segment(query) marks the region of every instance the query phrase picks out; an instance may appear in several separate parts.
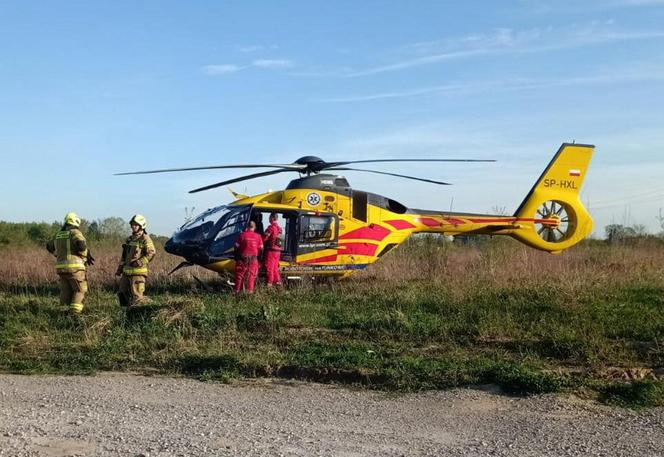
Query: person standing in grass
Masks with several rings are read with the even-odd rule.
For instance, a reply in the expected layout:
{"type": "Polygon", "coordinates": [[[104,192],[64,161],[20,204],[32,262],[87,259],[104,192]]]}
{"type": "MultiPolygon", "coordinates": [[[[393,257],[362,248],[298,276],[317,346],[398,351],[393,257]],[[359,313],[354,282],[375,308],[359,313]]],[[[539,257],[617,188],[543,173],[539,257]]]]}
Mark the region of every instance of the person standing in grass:
{"type": "Polygon", "coordinates": [[[82,220],[77,214],[70,212],[65,217],[63,226],[56,234],[54,238],[47,243],[46,249],[56,257],[56,271],[60,280],[60,304],[68,306],[73,313],[80,314],[84,309],[83,301],[88,288],[86,273],[86,265],[92,265],[94,260],[89,253],[86,240],[79,228],[82,220]]]}
{"type": "Polygon", "coordinates": [[[118,295],[121,306],[131,306],[144,303],[148,300],[144,295],[149,262],[154,258],[156,252],[154,244],[146,230],[147,226],[147,221],[144,216],[137,214],[132,217],[129,223],[132,231],[131,235],[125,242],[122,247],[122,256],[118,268],[116,272],[116,276],[120,276],[120,291],[118,295]]]}
{"type": "Polygon", "coordinates": [[[242,289],[246,278],[246,289],[249,294],[253,294],[258,268],[258,257],[263,248],[263,242],[261,236],[255,232],[256,228],[256,224],[253,220],[249,222],[246,230],[240,234],[235,244],[236,255],[235,262],[235,293],[239,294],[242,289]]]}
{"type": "Polygon", "coordinates": [[[277,285],[281,286],[282,282],[279,269],[279,265],[280,257],[283,246],[283,242],[281,236],[282,230],[278,223],[278,218],[277,213],[272,212],[269,217],[270,224],[265,232],[263,236],[263,240],[265,247],[265,264],[267,276],[267,286],[270,287],[277,285]]]}

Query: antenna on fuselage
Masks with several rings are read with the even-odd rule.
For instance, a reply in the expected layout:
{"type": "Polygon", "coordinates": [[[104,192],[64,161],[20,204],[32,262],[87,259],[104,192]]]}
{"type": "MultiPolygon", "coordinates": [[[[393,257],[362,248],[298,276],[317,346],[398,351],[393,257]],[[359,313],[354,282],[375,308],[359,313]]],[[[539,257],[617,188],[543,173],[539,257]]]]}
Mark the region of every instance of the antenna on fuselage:
{"type": "Polygon", "coordinates": [[[195,213],[195,207],[191,206],[193,207],[186,207],[184,208],[185,214],[184,222],[186,223],[190,221],[193,217],[195,213]]]}

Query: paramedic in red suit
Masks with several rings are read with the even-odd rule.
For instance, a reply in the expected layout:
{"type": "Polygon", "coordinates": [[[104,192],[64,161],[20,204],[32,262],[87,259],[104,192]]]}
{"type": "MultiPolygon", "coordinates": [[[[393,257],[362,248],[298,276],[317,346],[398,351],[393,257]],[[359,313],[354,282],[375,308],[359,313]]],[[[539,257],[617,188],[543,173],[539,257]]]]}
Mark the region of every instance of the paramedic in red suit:
{"type": "Polygon", "coordinates": [[[277,221],[278,217],[276,213],[271,213],[269,219],[270,224],[263,236],[263,240],[266,250],[264,258],[267,276],[267,283],[268,287],[275,285],[282,285],[279,269],[279,262],[282,249],[280,236],[282,232],[282,230],[277,221]]]}
{"type": "Polygon", "coordinates": [[[247,293],[253,293],[256,278],[258,270],[258,257],[263,247],[263,242],[261,236],[255,233],[256,225],[254,221],[250,221],[245,231],[240,234],[235,244],[236,254],[235,283],[235,293],[237,294],[242,290],[245,277],[247,281],[246,287],[247,293]]]}

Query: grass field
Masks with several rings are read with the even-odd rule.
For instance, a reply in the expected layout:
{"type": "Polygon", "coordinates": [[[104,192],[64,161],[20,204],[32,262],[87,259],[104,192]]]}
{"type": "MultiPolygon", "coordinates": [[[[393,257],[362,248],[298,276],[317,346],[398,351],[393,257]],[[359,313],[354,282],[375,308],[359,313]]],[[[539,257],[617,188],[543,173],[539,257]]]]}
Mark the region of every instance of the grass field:
{"type": "Polygon", "coordinates": [[[274,376],[363,385],[373,388],[403,390],[433,389],[492,383],[514,393],[571,391],[609,403],[638,407],[664,404],[664,244],[657,239],[615,247],[593,240],[558,256],[537,252],[509,240],[495,240],[472,247],[458,246],[425,236],[408,243],[350,280],[328,284],[302,283],[281,291],[262,290],[254,296],[234,298],[221,280],[197,267],[166,276],[179,260],[159,250],[147,288],[154,304],[128,313],[116,306],[113,274],[119,253],[116,247],[93,246],[98,263],[89,273],[91,291],[86,300],[86,311],[79,319],[71,316],[57,304],[57,279],[49,256],[42,248],[0,249],[0,369],[11,373],[75,373],[114,370],[165,373],[224,380],[240,377],[274,376]],[[192,278],[192,270],[206,284],[205,288],[192,278]]]}

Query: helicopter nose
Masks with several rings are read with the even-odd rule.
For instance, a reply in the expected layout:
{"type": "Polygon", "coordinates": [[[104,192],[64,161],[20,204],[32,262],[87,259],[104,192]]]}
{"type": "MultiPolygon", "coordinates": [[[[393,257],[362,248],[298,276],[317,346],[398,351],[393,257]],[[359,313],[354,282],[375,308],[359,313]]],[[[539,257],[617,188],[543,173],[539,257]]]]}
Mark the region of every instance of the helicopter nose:
{"type": "Polygon", "coordinates": [[[170,254],[177,255],[182,255],[181,252],[181,245],[173,240],[173,238],[169,238],[165,244],[164,247],[165,251],[170,254]]]}
{"type": "Polygon", "coordinates": [[[164,248],[167,253],[182,257],[189,262],[200,265],[204,265],[211,262],[206,250],[206,246],[196,243],[180,242],[174,238],[171,238],[165,243],[164,248]]]}

